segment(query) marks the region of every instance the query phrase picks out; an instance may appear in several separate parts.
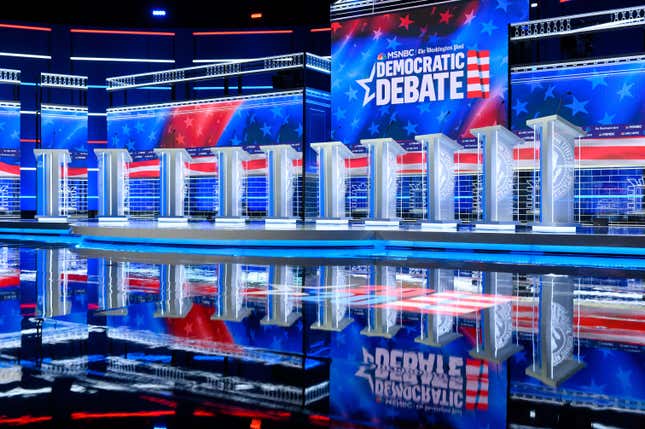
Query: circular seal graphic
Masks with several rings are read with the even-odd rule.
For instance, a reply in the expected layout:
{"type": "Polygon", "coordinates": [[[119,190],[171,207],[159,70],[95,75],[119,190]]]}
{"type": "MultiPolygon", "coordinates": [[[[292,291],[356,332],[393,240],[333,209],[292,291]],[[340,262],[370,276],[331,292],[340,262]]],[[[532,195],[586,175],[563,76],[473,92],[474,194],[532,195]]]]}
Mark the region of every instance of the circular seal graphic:
{"type": "Polygon", "coordinates": [[[573,171],[574,155],[567,142],[557,138],[554,142],[552,155],[554,168],[553,175],[553,199],[568,197],[573,185],[573,171]]]}
{"type": "Polygon", "coordinates": [[[452,331],[453,327],[453,316],[447,315],[436,315],[437,319],[436,330],[439,337],[448,333],[452,331]]]}
{"type": "Polygon", "coordinates": [[[452,198],[454,190],[454,185],[453,178],[451,173],[453,166],[453,155],[442,151],[439,161],[441,168],[441,172],[439,180],[439,194],[441,199],[452,198]]]}
{"type": "Polygon", "coordinates": [[[512,196],[513,186],[513,171],[512,167],[513,163],[513,152],[508,146],[501,144],[503,145],[499,145],[496,173],[497,181],[497,190],[496,195],[499,200],[505,199],[512,196]]]}
{"type": "Polygon", "coordinates": [[[510,342],[512,335],[512,311],[511,302],[495,306],[494,310],[495,330],[495,348],[499,349],[505,346],[510,342]]]}
{"type": "Polygon", "coordinates": [[[551,341],[552,365],[556,366],[571,356],[573,349],[573,330],[571,320],[567,311],[560,303],[552,303],[551,308],[552,327],[551,332],[551,341]]]}

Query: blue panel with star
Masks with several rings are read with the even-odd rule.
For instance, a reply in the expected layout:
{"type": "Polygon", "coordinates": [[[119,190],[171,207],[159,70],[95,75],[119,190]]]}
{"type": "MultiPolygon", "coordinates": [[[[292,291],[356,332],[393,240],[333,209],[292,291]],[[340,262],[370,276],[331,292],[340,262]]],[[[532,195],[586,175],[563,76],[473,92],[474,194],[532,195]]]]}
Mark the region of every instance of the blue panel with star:
{"type": "Polygon", "coordinates": [[[518,130],[526,128],[525,122],[530,119],[542,116],[557,114],[575,124],[586,128],[590,135],[603,137],[637,135],[645,135],[645,107],[639,95],[645,92],[645,61],[617,62],[608,61],[594,66],[563,67],[552,70],[525,72],[517,72],[512,75],[512,128],[518,130]]]}
{"type": "Polygon", "coordinates": [[[20,161],[20,103],[0,103],[0,104],[0,162],[7,163],[13,165],[19,165],[20,161]]]}
{"type": "Polygon", "coordinates": [[[87,154],[88,148],[88,114],[87,110],[81,110],[73,109],[65,110],[60,108],[52,109],[43,106],[40,113],[41,121],[41,138],[42,148],[49,149],[69,149],[71,160],[70,167],[86,167],[87,154]]]}

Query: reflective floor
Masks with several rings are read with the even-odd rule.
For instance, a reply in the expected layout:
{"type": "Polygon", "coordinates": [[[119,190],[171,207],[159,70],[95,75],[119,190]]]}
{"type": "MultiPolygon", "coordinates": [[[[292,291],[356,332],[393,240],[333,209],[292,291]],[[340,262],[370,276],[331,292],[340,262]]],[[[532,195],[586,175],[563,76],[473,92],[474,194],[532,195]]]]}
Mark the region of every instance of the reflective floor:
{"type": "Polygon", "coordinates": [[[645,417],[645,271],[535,267],[445,261],[417,263],[381,260],[326,263],[324,258],[303,266],[292,259],[280,259],[279,250],[266,250],[271,259],[204,257],[195,263],[180,264],[161,255],[88,252],[44,245],[0,247],[0,426],[85,428],[90,427],[184,428],[397,427],[495,428],[512,427],[642,427],[645,417]]]}

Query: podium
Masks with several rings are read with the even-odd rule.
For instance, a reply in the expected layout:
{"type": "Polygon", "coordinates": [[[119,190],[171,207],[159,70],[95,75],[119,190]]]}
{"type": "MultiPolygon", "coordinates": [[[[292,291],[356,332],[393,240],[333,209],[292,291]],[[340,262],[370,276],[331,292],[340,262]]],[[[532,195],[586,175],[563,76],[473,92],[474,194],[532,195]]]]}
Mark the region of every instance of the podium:
{"type": "Polygon", "coordinates": [[[94,149],[98,162],[98,218],[99,222],[123,222],[128,220],[127,216],[129,208],[127,206],[129,184],[129,179],[127,169],[127,163],[133,161],[127,149],[94,149]]]}
{"type": "Polygon", "coordinates": [[[379,138],[377,139],[364,139],[359,142],[368,149],[368,160],[369,170],[368,177],[369,183],[368,206],[368,214],[365,224],[369,226],[398,226],[399,222],[396,211],[397,177],[397,156],[407,152],[392,138],[379,138]]]}
{"type": "Polygon", "coordinates": [[[471,357],[499,364],[509,358],[514,354],[522,350],[522,347],[513,343],[513,318],[512,309],[513,281],[513,273],[491,272],[483,272],[483,293],[487,295],[504,296],[509,298],[508,302],[500,303],[480,311],[481,319],[477,321],[477,330],[482,333],[476,337],[477,344],[475,348],[469,352],[471,357]]]}
{"type": "Polygon", "coordinates": [[[342,142],[336,141],[328,142],[312,143],[310,147],[318,153],[319,180],[318,217],[315,222],[318,224],[328,224],[332,223],[347,224],[348,222],[345,215],[346,167],[345,163],[347,159],[352,158],[353,154],[342,142]]]}
{"type": "Polygon", "coordinates": [[[211,149],[217,159],[218,175],[218,212],[214,222],[219,223],[245,223],[245,219],[242,215],[242,202],[244,179],[245,172],[243,162],[249,159],[248,153],[243,149],[239,147],[216,147],[211,149]]]}
{"type": "Polygon", "coordinates": [[[63,316],[70,314],[72,309],[71,299],[65,267],[65,254],[68,249],[38,249],[36,256],[36,281],[38,296],[38,317],[49,318],[63,316]]]}
{"type": "Polygon", "coordinates": [[[217,281],[218,293],[215,311],[210,320],[232,321],[239,322],[246,318],[251,313],[250,309],[243,307],[245,286],[243,280],[242,265],[234,263],[224,263],[218,264],[217,273],[217,281]]]}
{"type": "MultiPolygon", "coordinates": [[[[380,308],[370,303],[367,308],[367,316],[366,314],[367,326],[363,329],[359,334],[371,337],[393,338],[401,328],[397,323],[398,312],[391,308],[380,308]]],[[[369,278],[369,285],[378,285],[377,287],[396,287],[396,268],[391,266],[372,265],[369,278]]],[[[369,291],[369,296],[376,296],[379,291],[374,286],[369,291]]]]}
{"type": "MultiPolygon", "coordinates": [[[[415,342],[435,347],[443,347],[462,336],[455,331],[455,316],[448,314],[421,313],[421,332],[419,336],[415,338],[415,342]]],[[[429,269],[427,287],[438,292],[454,291],[454,270],[442,269],[429,269]]]]}
{"type": "Polygon", "coordinates": [[[184,223],[188,220],[184,213],[185,191],[186,186],[185,167],[185,163],[192,160],[190,156],[185,149],[169,148],[157,148],[153,150],[160,160],[160,209],[158,222],[179,223],[184,223]]]}
{"type": "Polygon", "coordinates": [[[572,376],[585,366],[583,362],[573,359],[574,344],[573,331],[573,282],[568,276],[549,274],[540,277],[539,318],[537,329],[538,340],[535,346],[540,349],[533,351],[534,359],[531,365],[525,371],[527,375],[536,378],[548,386],[556,387],[572,376]]]}
{"type": "Polygon", "coordinates": [[[160,267],[160,273],[159,277],[160,285],[160,301],[158,304],[158,310],[154,313],[154,317],[163,318],[184,318],[188,314],[192,307],[192,299],[185,287],[185,265],[162,264],[160,267]]]}
{"type": "Polygon", "coordinates": [[[67,222],[67,200],[66,196],[67,188],[67,166],[71,161],[68,149],[34,149],[34,153],[37,163],[37,211],[36,220],[44,222],[67,222]]]}
{"type": "Polygon", "coordinates": [[[475,225],[475,229],[490,230],[516,230],[513,221],[513,207],[514,147],[523,141],[509,130],[500,125],[486,127],[471,129],[470,132],[478,139],[478,143],[483,149],[483,199],[482,203],[483,215],[483,222],[475,225]]]}
{"type": "Polygon", "coordinates": [[[349,309],[349,286],[346,272],[343,266],[322,266],[320,269],[319,281],[320,291],[316,298],[317,302],[317,320],[311,325],[311,329],[327,331],[340,332],[352,323],[354,319],[347,317],[349,309]],[[339,285],[347,286],[339,289],[339,285]]]}
{"type": "Polygon", "coordinates": [[[425,153],[426,173],[426,184],[427,220],[420,225],[425,229],[456,229],[457,223],[455,222],[454,207],[455,186],[454,181],[454,153],[462,147],[457,142],[440,133],[416,136],[415,140],[420,142],[425,153]]]}
{"type": "Polygon", "coordinates": [[[289,286],[294,285],[293,272],[293,267],[286,265],[273,265],[269,267],[269,277],[267,299],[266,316],[260,321],[261,325],[270,325],[282,327],[290,327],[301,317],[301,313],[293,311],[293,297],[289,286]],[[277,293],[272,293],[272,289],[278,289],[277,293]]]}
{"type": "Polygon", "coordinates": [[[128,303],[128,290],[127,263],[102,258],[98,260],[98,292],[99,290],[98,305],[99,309],[103,315],[126,315],[128,303]]]}
{"type": "Polygon", "coordinates": [[[292,146],[287,144],[275,145],[260,146],[260,148],[267,156],[267,171],[268,203],[266,223],[287,224],[291,224],[295,225],[296,220],[293,216],[293,197],[295,176],[293,170],[293,160],[298,159],[301,155],[294,150],[292,146]]]}
{"type": "Polygon", "coordinates": [[[575,232],[574,217],[574,178],[575,144],[576,139],[584,136],[585,132],[580,128],[574,125],[557,115],[553,115],[529,120],[526,125],[535,130],[536,136],[539,142],[540,162],[540,219],[538,224],[533,226],[533,230],[539,232],[575,232]]]}

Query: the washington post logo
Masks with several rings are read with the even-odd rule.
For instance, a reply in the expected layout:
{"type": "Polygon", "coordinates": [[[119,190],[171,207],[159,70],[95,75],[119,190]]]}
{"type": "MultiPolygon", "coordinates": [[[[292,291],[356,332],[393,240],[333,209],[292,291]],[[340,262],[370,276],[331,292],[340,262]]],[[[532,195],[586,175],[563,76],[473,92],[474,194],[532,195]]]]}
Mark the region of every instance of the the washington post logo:
{"type": "Polygon", "coordinates": [[[364,90],[363,107],[374,101],[377,106],[392,105],[478,98],[488,98],[490,94],[490,50],[456,50],[455,47],[463,47],[463,44],[436,48],[407,49],[378,54],[377,61],[373,64],[368,77],[355,81],[364,90]]]}
{"type": "Polygon", "coordinates": [[[459,356],[447,356],[437,353],[427,353],[411,350],[388,349],[377,347],[372,354],[366,348],[362,348],[363,360],[355,375],[366,380],[376,401],[394,407],[454,413],[460,413],[466,410],[488,410],[488,365],[483,361],[475,359],[465,359],[459,356]]]}

